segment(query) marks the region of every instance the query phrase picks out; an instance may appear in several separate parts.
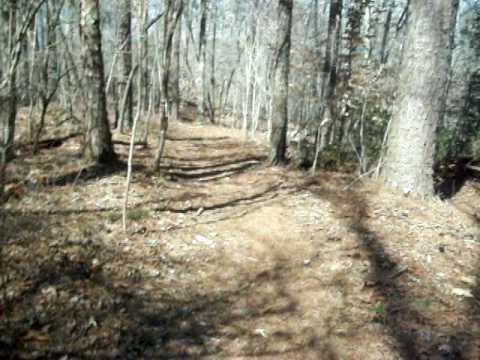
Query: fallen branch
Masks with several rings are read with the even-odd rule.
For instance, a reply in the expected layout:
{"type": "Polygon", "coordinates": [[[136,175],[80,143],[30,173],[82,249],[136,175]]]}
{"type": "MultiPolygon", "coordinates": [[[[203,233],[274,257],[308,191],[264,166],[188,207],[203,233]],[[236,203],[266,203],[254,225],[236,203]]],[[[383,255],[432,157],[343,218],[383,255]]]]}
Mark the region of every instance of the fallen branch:
{"type": "Polygon", "coordinates": [[[357,182],[361,180],[365,177],[369,176],[372,172],[376,171],[376,168],[373,168],[367,172],[360,175],[353,181],[350,184],[343,188],[344,191],[348,190],[357,182]]]}

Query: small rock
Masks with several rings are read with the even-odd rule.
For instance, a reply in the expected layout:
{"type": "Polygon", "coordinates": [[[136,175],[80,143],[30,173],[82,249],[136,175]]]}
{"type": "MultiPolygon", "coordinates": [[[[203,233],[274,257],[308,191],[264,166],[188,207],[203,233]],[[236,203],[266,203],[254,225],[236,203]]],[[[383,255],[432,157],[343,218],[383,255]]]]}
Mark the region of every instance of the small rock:
{"type": "Polygon", "coordinates": [[[160,241],[158,240],[151,239],[149,240],[145,240],[145,244],[149,246],[155,246],[159,245],[160,241]]]}
{"type": "Polygon", "coordinates": [[[196,244],[203,245],[211,247],[215,247],[216,243],[215,240],[209,239],[201,235],[196,235],[193,242],[196,244]]]}
{"type": "Polygon", "coordinates": [[[265,330],[263,329],[259,329],[261,328],[257,329],[254,332],[255,335],[259,335],[265,338],[267,338],[267,335],[265,330]]]}
{"type": "Polygon", "coordinates": [[[465,277],[461,277],[460,279],[463,283],[474,286],[476,285],[476,279],[474,277],[468,276],[463,276],[465,277]]]}
{"type": "Polygon", "coordinates": [[[474,297],[470,289],[455,288],[453,289],[452,290],[452,294],[456,295],[457,296],[463,297],[472,298],[474,297]]]}
{"type": "Polygon", "coordinates": [[[42,290],[42,294],[46,296],[49,300],[52,300],[56,298],[57,296],[57,290],[52,286],[51,286],[47,288],[42,290]]]}
{"type": "Polygon", "coordinates": [[[160,271],[158,270],[152,269],[154,270],[150,270],[149,273],[149,275],[152,277],[158,277],[160,275],[160,271]]]}

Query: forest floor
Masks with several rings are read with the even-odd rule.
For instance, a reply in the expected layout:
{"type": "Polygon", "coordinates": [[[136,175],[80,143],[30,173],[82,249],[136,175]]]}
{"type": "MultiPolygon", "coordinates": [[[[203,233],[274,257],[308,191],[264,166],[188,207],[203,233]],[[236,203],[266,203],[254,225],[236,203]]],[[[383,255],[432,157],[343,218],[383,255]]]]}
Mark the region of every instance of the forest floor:
{"type": "MultiPolygon", "coordinates": [[[[161,173],[153,174],[149,169],[154,149],[137,145],[129,208],[129,236],[122,231],[121,211],[125,186],[125,164],[106,171],[87,167],[78,156],[80,138],[50,123],[46,136],[64,140],[42,142],[40,152],[33,156],[26,145],[9,168],[8,191],[12,195],[3,210],[0,255],[0,359],[346,359],[480,359],[480,184],[470,180],[449,200],[420,201],[387,191],[373,181],[352,183],[354,176],[321,171],[315,176],[290,168],[271,168],[266,165],[267,148],[259,142],[245,141],[240,131],[192,123],[172,124],[161,173]]],[[[122,160],[126,162],[129,138],[115,133],[115,147],[122,160]]]]}

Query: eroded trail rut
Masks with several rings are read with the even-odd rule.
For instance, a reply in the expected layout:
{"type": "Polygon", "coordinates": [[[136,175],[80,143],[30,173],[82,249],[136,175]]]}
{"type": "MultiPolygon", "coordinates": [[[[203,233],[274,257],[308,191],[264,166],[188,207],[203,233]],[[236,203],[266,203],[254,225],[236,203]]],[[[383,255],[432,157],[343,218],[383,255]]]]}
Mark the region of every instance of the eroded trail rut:
{"type": "MultiPolygon", "coordinates": [[[[478,352],[475,335],[479,325],[461,313],[476,310],[468,307],[452,309],[458,299],[446,294],[434,280],[421,251],[427,254],[431,248],[413,246],[407,241],[411,236],[434,237],[442,231],[445,243],[458,241],[459,233],[470,231],[453,220],[438,222],[439,216],[449,217],[450,210],[422,209],[400,197],[380,200],[373,188],[345,189],[351,179],[341,175],[324,173],[312,179],[304,173],[283,169],[272,169],[265,165],[266,151],[263,146],[241,140],[235,132],[219,128],[178,125],[172,130],[160,176],[148,172],[149,149],[139,148],[136,153],[136,165],[130,203],[130,236],[123,235],[119,218],[123,195],[124,169],[83,181],[61,183],[30,194],[7,209],[9,235],[4,250],[10,257],[4,269],[25,286],[3,305],[13,314],[35,309],[34,323],[12,321],[21,335],[1,324],[7,335],[0,339],[0,354],[10,346],[16,355],[53,358],[67,354],[69,359],[85,358],[154,359],[210,358],[215,359],[429,359],[439,355],[457,359],[461,345],[464,358],[473,358],[478,352]],[[453,311],[459,314],[454,322],[441,317],[453,311]],[[27,260],[33,270],[17,265],[27,260]],[[420,302],[428,298],[429,306],[420,302]],[[412,222],[417,231],[411,233],[412,222]]],[[[465,270],[473,271],[477,258],[473,251],[465,270]]],[[[453,260],[447,256],[436,265],[440,268],[453,260]]],[[[456,281],[447,274],[442,282],[456,281]]],[[[125,155],[128,147],[116,145],[125,155]]]]}

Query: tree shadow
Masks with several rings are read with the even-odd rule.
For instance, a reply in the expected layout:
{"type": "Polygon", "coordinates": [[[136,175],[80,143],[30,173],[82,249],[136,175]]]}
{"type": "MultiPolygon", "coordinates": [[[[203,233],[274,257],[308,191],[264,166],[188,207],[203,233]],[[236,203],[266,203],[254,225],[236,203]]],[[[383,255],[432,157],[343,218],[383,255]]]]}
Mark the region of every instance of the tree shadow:
{"type": "Polygon", "coordinates": [[[342,193],[324,189],[320,186],[311,185],[306,188],[318,198],[326,200],[337,210],[337,217],[356,237],[358,243],[367,255],[370,266],[370,272],[366,277],[364,288],[373,288],[382,301],[385,308],[384,314],[378,320],[384,325],[391,337],[395,340],[397,349],[403,359],[465,359],[461,351],[462,346],[455,333],[441,340],[445,343],[449,343],[449,347],[443,347],[423,335],[423,331],[432,332],[437,330],[430,320],[413,306],[415,297],[405,281],[405,276],[410,270],[400,268],[393,255],[386,250],[383,244],[387,240],[369,228],[368,222],[368,206],[364,196],[357,191],[347,190],[342,193]]]}
{"type": "MultiPolygon", "coordinates": [[[[451,333],[452,337],[456,336],[470,339],[469,345],[464,350],[465,358],[472,359],[480,359],[480,255],[479,258],[475,271],[472,277],[471,291],[472,297],[467,298],[468,309],[468,313],[465,315],[468,320],[466,325],[463,328],[451,333]]],[[[459,209],[461,211],[469,217],[475,226],[476,233],[471,235],[471,239],[467,239],[472,242],[480,243],[480,219],[477,213],[469,212],[459,209]]],[[[474,186],[475,191],[477,196],[480,195],[480,190],[474,186]]]]}
{"type": "Polygon", "coordinates": [[[297,303],[284,288],[289,269],[285,260],[276,257],[264,270],[237,269],[234,284],[227,285],[220,281],[205,283],[182,282],[182,273],[172,282],[172,270],[181,271],[185,264],[165,255],[156,263],[154,276],[144,271],[137,259],[97,238],[85,239],[85,243],[54,238],[52,230],[59,224],[52,219],[25,212],[23,223],[40,224],[39,229],[32,226],[29,241],[25,242],[25,234],[12,233],[9,242],[1,247],[0,268],[0,358],[5,359],[60,359],[66,356],[70,359],[196,359],[209,356],[254,358],[267,356],[278,357],[306,350],[320,352],[327,349],[332,360],[337,358],[327,342],[316,338],[309,328],[286,329],[265,335],[257,329],[251,325],[273,317],[297,316],[297,303]]]}
{"type": "MultiPolygon", "coordinates": [[[[203,212],[207,211],[220,210],[245,205],[260,204],[278,196],[278,191],[281,187],[281,183],[272,183],[259,191],[248,194],[241,194],[241,196],[231,197],[218,201],[218,196],[213,196],[209,197],[202,193],[182,193],[175,197],[166,198],[158,200],[146,201],[130,206],[129,210],[149,208],[148,209],[155,212],[169,212],[179,214],[203,212]],[[190,200],[198,200],[200,202],[184,204],[186,197],[190,200]]],[[[35,210],[29,211],[32,216],[46,217],[76,215],[112,212],[120,212],[123,210],[119,207],[104,207],[93,209],[73,209],[35,210]]],[[[4,210],[5,216],[18,217],[23,216],[23,212],[14,210],[4,210]]]]}
{"type": "MultiPolygon", "coordinates": [[[[60,147],[66,142],[71,139],[82,136],[82,134],[80,133],[71,133],[61,137],[44,139],[38,142],[38,148],[39,150],[56,148],[60,147]]],[[[34,142],[29,141],[31,142],[18,143],[20,144],[16,145],[17,149],[21,150],[25,150],[30,147],[34,145],[34,142]]]]}
{"type": "MultiPolygon", "coordinates": [[[[44,185],[49,186],[65,186],[71,184],[84,183],[90,181],[104,179],[119,173],[127,171],[127,164],[118,160],[117,162],[108,165],[102,165],[94,164],[62,175],[49,177],[45,181],[44,185]]],[[[142,171],[146,169],[144,165],[140,164],[133,164],[132,167],[133,171],[142,171]]]]}
{"type": "Polygon", "coordinates": [[[190,164],[192,163],[183,164],[180,162],[171,163],[167,164],[161,166],[160,169],[168,170],[191,171],[195,171],[227,167],[232,166],[239,165],[247,163],[251,163],[252,165],[256,165],[266,159],[263,157],[253,156],[250,156],[237,159],[233,159],[229,158],[222,162],[216,162],[212,164],[198,165],[190,164]]]}
{"type": "Polygon", "coordinates": [[[178,142],[184,142],[182,141],[189,142],[213,142],[227,140],[231,140],[231,138],[226,136],[216,137],[171,137],[167,136],[167,140],[169,141],[178,142]]]}
{"type": "Polygon", "coordinates": [[[247,161],[232,162],[228,162],[224,164],[219,164],[204,166],[205,167],[200,166],[166,167],[162,168],[167,171],[164,173],[173,179],[203,181],[214,180],[237,175],[244,173],[261,165],[261,163],[255,160],[245,160],[247,161]]]}
{"type": "MultiPolygon", "coordinates": [[[[222,154],[220,155],[199,156],[195,157],[186,157],[166,155],[162,158],[173,161],[178,162],[189,163],[208,162],[206,163],[212,162],[219,163],[231,161],[238,161],[245,158],[236,154],[222,154]]],[[[257,155],[251,154],[247,157],[252,160],[264,161],[269,157],[262,155],[257,155]]]]}

